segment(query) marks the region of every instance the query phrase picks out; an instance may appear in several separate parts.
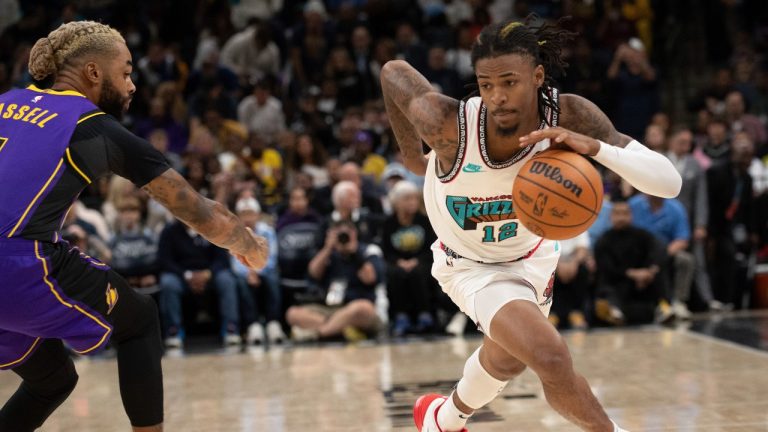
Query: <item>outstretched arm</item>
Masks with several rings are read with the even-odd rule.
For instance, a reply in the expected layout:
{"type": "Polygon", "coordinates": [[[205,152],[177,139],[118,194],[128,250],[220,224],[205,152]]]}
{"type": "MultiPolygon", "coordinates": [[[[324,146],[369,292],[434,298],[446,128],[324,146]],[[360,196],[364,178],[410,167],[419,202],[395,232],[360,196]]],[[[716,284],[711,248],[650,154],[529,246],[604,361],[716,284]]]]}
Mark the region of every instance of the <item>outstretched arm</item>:
{"type": "Polygon", "coordinates": [[[260,269],[265,265],[268,255],[268,246],[266,240],[262,237],[254,235],[252,231],[244,226],[241,221],[224,206],[217,202],[205,198],[192,188],[189,184],[179,173],[172,169],[168,169],[161,175],[145,185],[142,189],[167,208],[175,216],[212,243],[220,247],[227,249],[246,266],[256,269],[260,269]]]}
{"type": "Polygon", "coordinates": [[[593,103],[579,96],[568,94],[561,96],[561,127],[557,127],[535,131],[519,140],[523,146],[534,144],[543,139],[549,138],[551,147],[568,147],[576,152],[590,156],[625,179],[639,191],[664,198],[672,198],[678,196],[682,183],[682,178],[668,158],[649,149],[639,142],[617,131],[606,115],[593,103]]]}
{"type": "Polygon", "coordinates": [[[456,122],[458,101],[436,92],[423,76],[405,61],[395,60],[386,63],[381,72],[381,84],[386,110],[406,166],[413,172],[423,175],[426,168],[422,150],[422,139],[434,150],[444,167],[450,167],[454,162],[458,145],[458,130],[456,122]]]}

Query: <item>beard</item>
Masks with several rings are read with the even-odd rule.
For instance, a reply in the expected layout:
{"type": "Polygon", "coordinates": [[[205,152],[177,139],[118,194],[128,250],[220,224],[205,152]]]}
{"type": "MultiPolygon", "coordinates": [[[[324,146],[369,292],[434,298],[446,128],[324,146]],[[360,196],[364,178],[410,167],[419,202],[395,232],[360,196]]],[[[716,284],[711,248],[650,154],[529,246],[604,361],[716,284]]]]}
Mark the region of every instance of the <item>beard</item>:
{"type": "Polygon", "coordinates": [[[130,96],[124,97],[121,95],[112,83],[110,79],[106,78],[103,83],[101,93],[97,106],[106,113],[111,115],[120,120],[125,112],[127,111],[126,107],[126,103],[130,100],[130,96]]]}
{"type": "Polygon", "coordinates": [[[513,126],[504,128],[504,127],[497,126],[497,134],[500,136],[504,137],[508,137],[512,136],[516,134],[519,128],[519,125],[515,125],[513,126]]]}

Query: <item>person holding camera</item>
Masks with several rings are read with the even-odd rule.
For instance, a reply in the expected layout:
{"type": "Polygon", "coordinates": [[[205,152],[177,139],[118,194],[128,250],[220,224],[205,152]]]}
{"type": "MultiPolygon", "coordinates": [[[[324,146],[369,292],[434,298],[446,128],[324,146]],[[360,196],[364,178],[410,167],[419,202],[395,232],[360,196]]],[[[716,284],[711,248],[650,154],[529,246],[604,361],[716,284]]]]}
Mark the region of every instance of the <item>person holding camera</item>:
{"type": "Polygon", "coordinates": [[[295,341],[315,340],[319,338],[330,338],[341,335],[351,341],[361,339],[368,335],[373,334],[382,326],[375,309],[375,289],[377,285],[384,282],[385,267],[380,248],[373,244],[368,244],[358,241],[358,229],[352,221],[342,220],[331,225],[326,234],[326,239],[323,247],[309,263],[309,274],[311,278],[320,283],[326,292],[325,304],[313,304],[289,307],[285,318],[292,327],[292,335],[295,341]]]}

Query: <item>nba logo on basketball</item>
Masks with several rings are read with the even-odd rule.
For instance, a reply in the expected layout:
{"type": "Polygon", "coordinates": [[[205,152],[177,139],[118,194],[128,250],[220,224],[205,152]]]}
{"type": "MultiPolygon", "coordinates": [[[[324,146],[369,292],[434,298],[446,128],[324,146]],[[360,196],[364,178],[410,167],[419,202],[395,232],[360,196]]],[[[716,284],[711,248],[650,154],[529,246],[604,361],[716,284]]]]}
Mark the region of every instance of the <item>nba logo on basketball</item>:
{"type": "Polygon", "coordinates": [[[533,210],[534,215],[539,216],[543,214],[548,198],[548,196],[542,192],[543,193],[539,193],[536,199],[533,210]]]}

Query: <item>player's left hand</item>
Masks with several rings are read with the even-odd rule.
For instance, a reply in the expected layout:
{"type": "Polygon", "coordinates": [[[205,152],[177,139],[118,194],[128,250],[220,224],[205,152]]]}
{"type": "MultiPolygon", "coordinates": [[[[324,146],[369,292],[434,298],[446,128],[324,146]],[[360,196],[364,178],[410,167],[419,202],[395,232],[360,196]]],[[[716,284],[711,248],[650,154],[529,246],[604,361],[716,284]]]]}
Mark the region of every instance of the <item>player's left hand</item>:
{"type": "Polygon", "coordinates": [[[532,145],[544,139],[550,139],[550,148],[571,150],[581,154],[593,156],[599,151],[600,147],[599,141],[591,137],[560,127],[546,128],[548,129],[537,130],[520,138],[520,143],[522,147],[532,145]]]}

